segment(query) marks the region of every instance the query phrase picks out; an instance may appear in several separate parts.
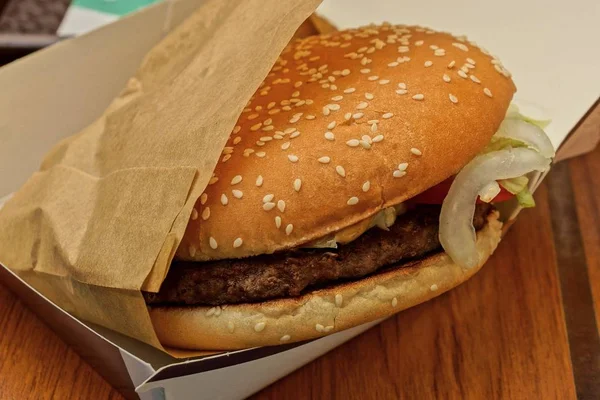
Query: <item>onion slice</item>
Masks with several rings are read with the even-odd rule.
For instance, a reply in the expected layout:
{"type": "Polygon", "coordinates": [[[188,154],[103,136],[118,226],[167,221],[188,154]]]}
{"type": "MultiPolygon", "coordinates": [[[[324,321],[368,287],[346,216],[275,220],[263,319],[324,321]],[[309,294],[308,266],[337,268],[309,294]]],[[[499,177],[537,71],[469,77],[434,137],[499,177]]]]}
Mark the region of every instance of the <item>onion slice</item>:
{"type": "Polygon", "coordinates": [[[488,203],[494,199],[500,192],[501,190],[499,185],[497,181],[493,181],[484,186],[484,187],[478,194],[481,201],[488,203]]]}
{"type": "Polygon", "coordinates": [[[555,151],[553,146],[550,140],[541,128],[535,125],[519,119],[504,119],[494,137],[499,137],[508,138],[520,141],[524,143],[529,147],[533,148],[546,158],[550,158],[554,157],[555,151]]]}
{"type": "Polygon", "coordinates": [[[551,160],[534,150],[526,148],[509,148],[477,156],[457,174],[442,205],[440,217],[439,236],[441,245],[454,262],[465,268],[472,268],[478,265],[479,259],[476,247],[476,234],[472,223],[477,197],[481,191],[493,181],[518,177],[533,171],[543,171],[549,168],[551,160]]]}

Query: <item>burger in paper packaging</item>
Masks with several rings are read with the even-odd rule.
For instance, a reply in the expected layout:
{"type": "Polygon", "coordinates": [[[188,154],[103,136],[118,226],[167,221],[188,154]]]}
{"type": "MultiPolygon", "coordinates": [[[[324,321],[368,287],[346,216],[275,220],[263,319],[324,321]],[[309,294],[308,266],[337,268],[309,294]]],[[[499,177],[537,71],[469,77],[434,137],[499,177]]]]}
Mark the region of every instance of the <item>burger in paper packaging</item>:
{"type": "Polygon", "coordinates": [[[500,239],[502,225],[494,205],[515,198],[523,207],[534,205],[527,183],[531,172],[548,170],[555,151],[543,131],[544,123],[524,117],[510,102],[516,89],[507,70],[497,58],[467,39],[418,27],[383,24],[294,40],[284,51],[241,114],[204,193],[198,199],[176,259],[158,293],[144,293],[159,339],[167,346],[192,349],[235,349],[292,342],[319,337],[390,315],[443,293],[471,277],[494,251],[500,239]]]}

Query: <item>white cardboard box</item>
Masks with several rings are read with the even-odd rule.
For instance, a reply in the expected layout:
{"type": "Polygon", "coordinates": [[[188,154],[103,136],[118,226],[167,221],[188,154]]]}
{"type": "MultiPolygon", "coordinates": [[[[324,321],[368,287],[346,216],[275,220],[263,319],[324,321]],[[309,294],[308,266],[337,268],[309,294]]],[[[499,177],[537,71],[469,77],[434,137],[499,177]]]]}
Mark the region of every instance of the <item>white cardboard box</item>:
{"type": "MultiPolygon", "coordinates": [[[[554,120],[548,132],[555,146],[561,144],[575,125],[597,99],[600,92],[600,53],[593,51],[600,36],[599,5],[593,0],[560,3],[508,0],[498,4],[468,0],[450,3],[439,0],[411,2],[370,1],[368,5],[358,1],[329,0],[319,8],[323,14],[341,27],[386,20],[398,23],[418,23],[467,35],[499,54],[513,74],[520,89],[518,99],[541,105],[554,120]]],[[[76,39],[63,42],[0,69],[0,106],[14,110],[12,119],[0,123],[0,197],[13,192],[36,170],[43,155],[59,140],[78,131],[99,115],[135,71],[142,58],[164,34],[164,27],[173,27],[203,0],[177,0],[160,3],[76,39]],[[35,99],[24,97],[22,85],[35,87],[39,97],[35,99]],[[65,115],[60,124],[50,126],[46,123],[50,115],[65,115]],[[83,94],[94,96],[98,101],[88,103],[79,101],[83,94]],[[15,85],[16,76],[29,78],[15,85]],[[61,60],[68,59],[77,61],[66,64],[61,60]]],[[[112,384],[129,398],[158,399],[243,399],[381,321],[361,326],[314,341],[267,348],[251,349],[181,362],[141,343],[102,328],[83,323],[59,309],[5,268],[0,268],[0,279],[13,290],[112,384]]],[[[583,144],[578,151],[589,149],[594,143],[591,137],[572,137],[583,144]]]]}

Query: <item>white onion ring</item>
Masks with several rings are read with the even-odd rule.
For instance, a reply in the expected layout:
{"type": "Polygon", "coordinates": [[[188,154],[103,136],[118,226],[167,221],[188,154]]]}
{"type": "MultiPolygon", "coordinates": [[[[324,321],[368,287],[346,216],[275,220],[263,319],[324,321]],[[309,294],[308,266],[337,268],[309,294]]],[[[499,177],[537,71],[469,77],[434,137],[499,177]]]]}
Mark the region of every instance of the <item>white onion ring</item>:
{"type": "Polygon", "coordinates": [[[545,158],[552,158],[555,154],[554,148],[550,140],[541,128],[535,125],[519,119],[504,119],[494,137],[501,137],[508,138],[520,141],[540,152],[545,158]]]}
{"type": "Polygon", "coordinates": [[[478,265],[479,261],[476,246],[476,234],[472,222],[477,198],[480,191],[493,180],[494,181],[518,177],[535,170],[543,171],[549,168],[551,160],[534,150],[526,148],[510,148],[477,156],[462,169],[456,176],[442,205],[440,217],[439,236],[441,245],[454,262],[465,268],[472,268],[478,265]]]}

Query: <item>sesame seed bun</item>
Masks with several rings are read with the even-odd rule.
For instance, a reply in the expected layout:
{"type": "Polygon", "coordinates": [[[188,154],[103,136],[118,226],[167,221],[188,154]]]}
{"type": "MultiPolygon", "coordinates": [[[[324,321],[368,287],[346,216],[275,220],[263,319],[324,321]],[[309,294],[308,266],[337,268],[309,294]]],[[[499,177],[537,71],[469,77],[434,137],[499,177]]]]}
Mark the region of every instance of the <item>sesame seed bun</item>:
{"type": "Polygon", "coordinates": [[[498,212],[489,213],[487,224],[477,233],[477,248],[480,259],[479,265],[472,269],[464,269],[452,262],[448,255],[442,252],[412,263],[356,281],[313,291],[296,298],[280,299],[251,304],[229,305],[225,307],[164,307],[150,308],[150,315],[159,339],[164,346],[188,349],[229,350],[288,343],[316,338],[384,317],[428,300],[445,292],[465,281],[475,274],[494,251],[500,241],[502,224],[498,219],[498,212]]]}
{"type": "Polygon", "coordinates": [[[456,173],[486,145],[501,123],[515,90],[510,75],[497,59],[466,39],[417,27],[384,25],[336,32],[295,41],[286,48],[239,118],[215,170],[213,179],[197,202],[177,255],[179,259],[199,261],[246,257],[293,248],[357,224],[385,208],[405,201],[456,173]]]}

